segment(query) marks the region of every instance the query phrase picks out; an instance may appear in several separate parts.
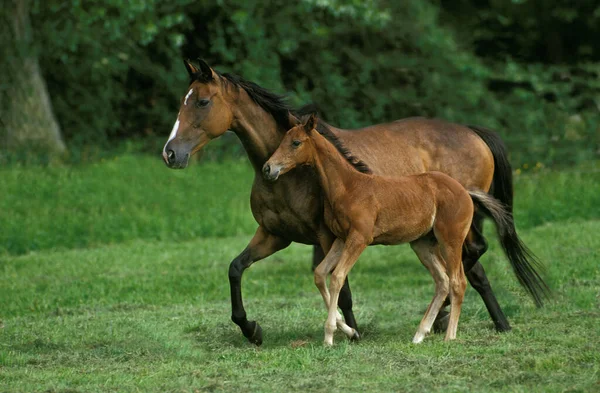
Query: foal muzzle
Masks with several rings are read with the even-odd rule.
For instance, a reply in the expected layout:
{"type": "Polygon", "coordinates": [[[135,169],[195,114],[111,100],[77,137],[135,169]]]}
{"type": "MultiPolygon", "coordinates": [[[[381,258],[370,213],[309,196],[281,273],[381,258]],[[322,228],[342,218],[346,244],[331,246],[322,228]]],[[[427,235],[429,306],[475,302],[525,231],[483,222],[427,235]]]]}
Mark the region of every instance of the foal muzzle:
{"type": "Polygon", "coordinates": [[[280,168],[278,167],[272,167],[268,162],[263,166],[262,170],[263,176],[266,180],[272,181],[276,181],[278,178],[280,174],[280,168]]]}

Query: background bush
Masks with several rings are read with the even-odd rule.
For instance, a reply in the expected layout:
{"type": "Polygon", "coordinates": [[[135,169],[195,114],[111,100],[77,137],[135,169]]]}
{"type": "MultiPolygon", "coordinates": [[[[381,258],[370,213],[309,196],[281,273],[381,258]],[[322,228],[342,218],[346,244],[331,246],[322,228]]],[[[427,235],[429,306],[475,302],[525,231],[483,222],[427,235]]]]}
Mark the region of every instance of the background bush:
{"type": "MultiPolygon", "coordinates": [[[[130,148],[156,153],[169,133],[187,78],[180,59],[201,57],[218,70],[237,73],[263,86],[289,95],[294,105],[314,101],[330,123],[349,128],[411,116],[436,116],[459,122],[480,124],[499,131],[508,143],[515,165],[566,165],[597,158],[600,146],[600,92],[599,5],[591,0],[572,3],[561,0],[477,1],[350,1],[306,0],[300,2],[236,0],[204,1],[147,1],[35,0],[31,12],[41,65],[72,158],[76,160],[92,157],[99,151],[128,139],[130,148]]],[[[211,153],[219,158],[225,151],[242,154],[231,137],[211,153]]]]}

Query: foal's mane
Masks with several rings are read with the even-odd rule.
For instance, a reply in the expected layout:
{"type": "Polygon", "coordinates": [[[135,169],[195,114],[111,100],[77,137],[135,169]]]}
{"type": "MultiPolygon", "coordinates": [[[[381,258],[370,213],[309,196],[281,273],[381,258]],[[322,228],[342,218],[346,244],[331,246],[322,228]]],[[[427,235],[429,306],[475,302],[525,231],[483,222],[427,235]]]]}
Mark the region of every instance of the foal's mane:
{"type": "MultiPolygon", "coordinates": [[[[299,117],[312,114],[317,114],[316,106],[310,104],[297,109],[290,106],[287,101],[285,96],[276,94],[264,88],[237,75],[229,73],[221,73],[213,69],[213,71],[224,81],[238,88],[244,89],[253,101],[260,106],[267,112],[272,115],[278,125],[285,130],[289,129],[292,125],[289,120],[289,114],[299,117]]],[[[353,155],[321,119],[318,119],[317,127],[317,131],[329,141],[356,170],[363,173],[372,173],[369,167],[361,160],[353,155]]],[[[191,75],[191,82],[197,80],[202,82],[206,82],[205,76],[200,72],[191,75]]]]}
{"type": "Polygon", "coordinates": [[[328,140],[349,163],[359,172],[368,174],[372,173],[371,169],[367,165],[366,163],[355,156],[352,153],[342,142],[331,130],[325,123],[318,119],[316,131],[328,140]]]}

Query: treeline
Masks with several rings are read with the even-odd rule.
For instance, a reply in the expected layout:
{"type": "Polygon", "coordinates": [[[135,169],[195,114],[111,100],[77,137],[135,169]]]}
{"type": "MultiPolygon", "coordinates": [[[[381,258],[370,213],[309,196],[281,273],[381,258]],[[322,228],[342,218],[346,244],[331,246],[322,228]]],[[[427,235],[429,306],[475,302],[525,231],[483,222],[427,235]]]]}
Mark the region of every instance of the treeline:
{"type": "Polygon", "coordinates": [[[268,1],[236,0],[205,1],[191,0],[164,1],[92,0],[30,0],[33,46],[64,138],[73,157],[94,147],[104,149],[124,140],[143,141],[134,147],[153,150],[167,137],[188,80],[180,59],[201,57],[220,71],[233,72],[277,92],[288,94],[295,105],[313,101],[330,123],[349,128],[411,116],[434,116],[465,123],[478,124],[498,130],[507,141],[515,164],[566,165],[598,157],[600,125],[600,4],[594,1],[532,0],[506,1],[496,0],[388,1],[338,0],[268,1]]]}

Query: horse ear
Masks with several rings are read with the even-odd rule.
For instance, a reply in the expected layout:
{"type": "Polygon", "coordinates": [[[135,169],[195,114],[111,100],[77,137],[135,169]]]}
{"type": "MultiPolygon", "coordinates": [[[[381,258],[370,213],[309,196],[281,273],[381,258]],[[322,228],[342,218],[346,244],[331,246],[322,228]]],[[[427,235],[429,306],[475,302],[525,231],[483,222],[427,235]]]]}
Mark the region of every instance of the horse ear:
{"type": "Polygon", "coordinates": [[[311,114],[304,124],[304,130],[309,133],[311,131],[317,127],[317,119],[315,113],[311,114]]]}
{"type": "Polygon", "coordinates": [[[200,72],[203,80],[206,82],[211,81],[213,78],[213,71],[209,65],[203,60],[202,59],[198,59],[198,63],[200,68],[200,72]]]}
{"type": "Polygon", "coordinates": [[[199,71],[199,70],[194,64],[193,65],[189,59],[184,59],[183,61],[187,71],[190,77],[191,77],[198,73],[199,71]]]}

